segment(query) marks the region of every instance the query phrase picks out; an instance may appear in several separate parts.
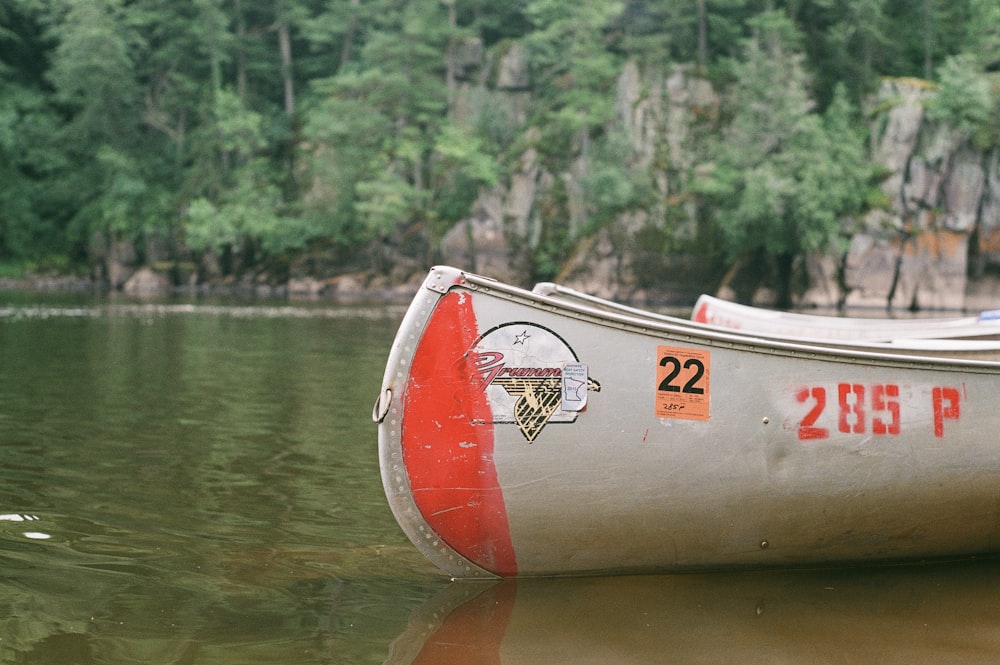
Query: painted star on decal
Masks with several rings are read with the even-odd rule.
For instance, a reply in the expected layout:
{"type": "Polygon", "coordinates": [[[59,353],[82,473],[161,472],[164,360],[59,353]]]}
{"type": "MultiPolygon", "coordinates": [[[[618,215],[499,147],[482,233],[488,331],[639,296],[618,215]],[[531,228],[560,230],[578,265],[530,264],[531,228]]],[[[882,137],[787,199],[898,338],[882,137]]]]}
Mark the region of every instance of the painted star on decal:
{"type": "Polygon", "coordinates": [[[515,345],[519,344],[524,345],[525,341],[529,336],[526,331],[521,331],[523,332],[515,336],[514,343],[515,345]]]}

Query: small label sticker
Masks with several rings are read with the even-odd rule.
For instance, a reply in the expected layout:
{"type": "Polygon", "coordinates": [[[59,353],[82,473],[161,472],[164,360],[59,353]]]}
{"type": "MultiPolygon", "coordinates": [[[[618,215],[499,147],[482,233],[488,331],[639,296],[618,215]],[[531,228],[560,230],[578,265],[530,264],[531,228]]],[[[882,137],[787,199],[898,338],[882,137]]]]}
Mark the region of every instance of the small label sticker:
{"type": "Polygon", "coordinates": [[[575,362],[565,364],[562,370],[562,404],[561,408],[565,411],[572,411],[577,412],[581,411],[586,407],[588,391],[588,366],[584,363],[575,362]]]}
{"type": "Polygon", "coordinates": [[[710,351],[706,350],[665,346],[657,346],[657,355],[655,412],[657,417],[664,418],[706,421],[710,420],[710,351]]]}

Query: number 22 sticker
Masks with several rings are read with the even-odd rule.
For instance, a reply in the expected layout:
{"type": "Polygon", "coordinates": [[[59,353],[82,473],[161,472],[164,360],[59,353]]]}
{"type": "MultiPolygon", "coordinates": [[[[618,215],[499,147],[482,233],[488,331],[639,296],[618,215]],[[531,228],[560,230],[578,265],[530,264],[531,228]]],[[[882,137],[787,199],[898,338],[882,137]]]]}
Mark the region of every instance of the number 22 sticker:
{"type": "Polygon", "coordinates": [[[709,421],[710,416],[710,354],[708,350],[663,346],[657,346],[656,391],[656,417],[663,418],[709,421]]]}

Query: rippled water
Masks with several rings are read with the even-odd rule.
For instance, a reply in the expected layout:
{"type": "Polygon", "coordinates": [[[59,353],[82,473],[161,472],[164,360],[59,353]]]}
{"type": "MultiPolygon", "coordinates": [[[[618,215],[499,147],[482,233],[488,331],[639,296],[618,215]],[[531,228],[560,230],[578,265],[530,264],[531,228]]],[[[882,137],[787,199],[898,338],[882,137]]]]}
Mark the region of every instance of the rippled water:
{"type": "Polygon", "coordinates": [[[554,663],[748,662],[752,663],[995,662],[1000,655],[1000,567],[993,561],[857,571],[770,572],[522,582],[514,584],[450,584],[411,547],[390,516],[380,485],[371,410],[392,336],[404,310],[399,307],[115,302],[0,294],[0,663],[554,663]]]}
{"type": "Polygon", "coordinates": [[[410,611],[445,583],[400,534],[386,506],[377,470],[376,433],[369,417],[388,347],[402,312],[400,308],[269,307],[93,303],[63,305],[20,303],[0,311],[0,662],[105,663],[380,662],[410,611]]]}

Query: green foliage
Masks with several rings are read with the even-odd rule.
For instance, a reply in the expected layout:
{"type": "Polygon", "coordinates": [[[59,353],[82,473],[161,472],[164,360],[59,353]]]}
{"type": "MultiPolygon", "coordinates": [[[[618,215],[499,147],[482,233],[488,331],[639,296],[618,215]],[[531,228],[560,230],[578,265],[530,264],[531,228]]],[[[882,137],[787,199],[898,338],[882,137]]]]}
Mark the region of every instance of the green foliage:
{"type": "Polygon", "coordinates": [[[441,164],[451,170],[460,170],[471,180],[491,187],[497,185],[498,175],[498,169],[494,158],[484,152],[481,143],[476,136],[472,135],[458,126],[449,123],[443,126],[435,141],[434,151],[441,159],[441,164]]]}
{"type": "MultiPolygon", "coordinates": [[[[822,246],[839,233],[840,219],[885,202],[869,173],[854,111],[881,76],[938,76],[939,84],[929,114],[966,132],[981,146],[1000,144],[992,76],[1000,59],[1000,10],[995,0],[771,0],[619,0],[515,0],[499,3],[486,0],[10,0],[0,3],[0,261],[29,261],[60,256],[83,260],[94,234],[184,240],[190,249],[222,251],[250,248],[257,258],[323,246],[352,257],[374,246],[416,238],[413,247],[432,248],[486,189],[502,186],[528,147],[557,182],[536,205],[537,226],[525,249],[539,274],[554,275],[579,239],[632,210],[673,210],[653,186],[651,167],[637,166],[614,106],[617,80],[627,59],[638,60],[648,73],[696,62],[705,76],[731,85],[717,121],[718,141],[693,138],[692,155],[707,157],[698,165],[694,191],[706,201],[704,238],[719,239],[731,260],[747,252],[796,255],[822,246]],[[528,95],[491,89],[500,53],[516,48],[525,55],[530,77],[528,95]],[[485,47],[481,64],[449,61],[457,44],[485,47]],[[560,176],[572,170],[583,176],[571,190],[560,176]]],[[[668,170],[670,197],[687,201],[692,194],[668,154],[656,158],[656,168],[668,170]]],[[[653,234],[664,251],[679,246],[670,224],[653,234]]]]}
{"type": "Polygon", "coordinates": [[[930,79],[936,69],[947,57],[969,49],[968,36],[971,24],[970,7],[975,0],[925,0],[918,2],[896,0],[885,2],[892,37],[888,50],[890,59],[882,68],[889,66],[900,75],[916,76],[930,79]]]}
{"type": "Polygon", "coordinates": [[[481,188],[491,188],[497,185],[499,180],[499,167],[495,157],[486,153],[481,140],[475,134],[452,123],[445,123],[436,138],[433,150],[432,170],[435,180],[432,189],[435,194],[432,200],[434,214],[431,220],[434,239],[438,239],[456,222],[467,215],[481,188]]]}
{"type": "Polygon", "coordinates": [[[994,97],[989,82],[980,69],[978,58],[971,54],[960,54],[947,59],[939,70],[940,85],[927,104],[927,113],[932,119],[949,124],[960,131],[971,135],[988,128],[997,110],[997,101],[994,97]]]}
{"type": "Polygon", "coordinates": [[[402,176],[387,168],[379,171],[373,179],[356,182],[357,199],[354,207],[359,219],[371,236],[383,238],[413,219],[421,208],[425,193],[412,185],[402,176]]]}
{"type": "Polygon", "coordinates": [[[649,208],[654,201],[654,192],[647,170],[630,167],[631,149],[627,136],[622,131],[615,131],[602,137],[591,152],[587,173],[582,182],[591,228],[608,224],[624,211],[649,208]]]}
{"type": "Polygon", "coordinates": [[[65,16],[52,30],[52,36],[58,40],[48,77],[55,89],[55,100],[72,111],[73,117],[67,128],[66,138],[79,152],[88,152],[94,143],[121,144],[134,139],[138,120],[136,111],[141,96],[133,75],[133,52],[141,38],[127,25],[123,0],[65,0],[65,16]]]}
{"type": "Polygon", "coordinates": [[[108,146],[101,146],[96,157],[97,165],[104,174],[104,180],[100,195],[93,203],[96,217],[94,228],[112,231],[117,235],[132,232],[141,218],[141,211],[145,202],[149,200],[147,183],[139,176],[139,169],[133,158],[108,146]]]}
{"type": "Polygon", "coordinates": [[[54,105],[39,54],[44,51],[44,28],[39,19],[40,7],[30,3],[17,2],[0,4],[0,258],[17,265],[67,251],[63,227],[68,215],[63,203],[68,199],[54,185],[68,163],[67,148],[58,138],[62,115],[54,105]]]}
{"type": "Polygon", "coordinates": [[[965,23],[966,33],[964,51],[977,57],[980,61],[981,66],[994,66],[1000,58],[1000,5],[994,0],[969,0],[968,16],[965,23]]]}
{"type": "Polygon", "coordinates": [[[52,151],[49,137],[57,125],[57,120],[46,106],[44,97],[35,91],[13,82],[5,82],[0,74],[0,256],[20,258],[36,257],[46,253],[46,245],[55,248],[59,242],[59,234],[52,221],[39,213],[42,201],[46,195],[43,177],[61,166],[60,154],[52,151]]]}
{"type": "Polygon", "coordinates": [[[206,198],[198,198],[190,203],[186,215],[186,242],[191,248],[199,251],[206,250],[219,251],[234,244],[240,239],[238,222],[229,215],[222,215],[216,205],[206,198]]]}
{"type": "Polygon", "coordinates": [[[261,114],[246,108],[234,92],[228,89],[216,90],[213,112],[213,117],[219,150],[241,160],[249,158],[267,145],[263,134],[264,119],[261,114]]]}
{"type": "Polygon", "coordinates": [[[356,184],[376,176],[378,167],[377,158],[392,130],[392,121],[363,99],[345,98],[330,95],[307,114],[303,132],[308,147],[301,156],[305,171],[304,214],[315,220],[315,225],[334,242],[346,245],[362,244],[371,238],[371,233],[364,229],[355,208],[357,197],[356,184]]]}
{"type": "Polygon", "coordinates": [[[619,71],[620,61],[606,46],[605,31],[622,11],[622,3],[599,0],[585,0],[575,3],[567,3],[560,0],[533,0],[527,4],[526,13],[534,28],[526,38],[532,72],[539,95],[539,106],[545,122],[554,136],[564,140],[556,143],[556,151],[583,132],[590,132],[610,119],[612,110],[612,84],[619,71]]]}
{"type": "MultiPolygon", "coordinates": [[[[319,103],[306,114],[305,133],[316,146],[308,154],[309,189],[337,215],[332,225],[338,239],[361,243],[385,239],[406,227],[431,221],[435,214],[427,208],[436,200],[447,208],[447,197],[431,190],[432,184],[447,185],[448,179],[434,174],[434,154],[452,161],[467,162],[474,151],[460,154],[452,140],[438,138],[446,121],[448,94],[444,83],[443,60],[451,36],[442,4],[423,0],[405,5],[400,11],[382,13],[375,21],[376,29],[366,33],[357,61],[334,78],[318,82],[319,103]]],[[[477,166],[475,160],[462,166],[477,166]]]]}
{"type": "Polygon", "coordinates": [[[800,54],[789,48],[789,25],[773,14],[756,23],[759,33],[749,42],[744,60],[734,64],[735,83],[730,104],[734,112],[715,149],[713,166],[705,171],[696,186],[712,205],[713,215],[730,262],[747,255],[766,256],[780,263],[826,247],[839,234],[841,218],[862,211],[871,174],[863,152],[861,137],[854,128],[854,114],[841,88],[824,116],[813,111],[800,54]]]}
{"type": "Polygon", "coordinates": [[[262,160],[253,160],[239,170],[236,177],[237,183],[218,203],[201,196],[190,203],[185,218],[185,239],[189,246],[198,251],[208,250],[222,252],[250,242],[266,256],[273,256],[289,250],[302,249],[314,235],[308,223],[290,213],[267,163],[262,160]]]}

